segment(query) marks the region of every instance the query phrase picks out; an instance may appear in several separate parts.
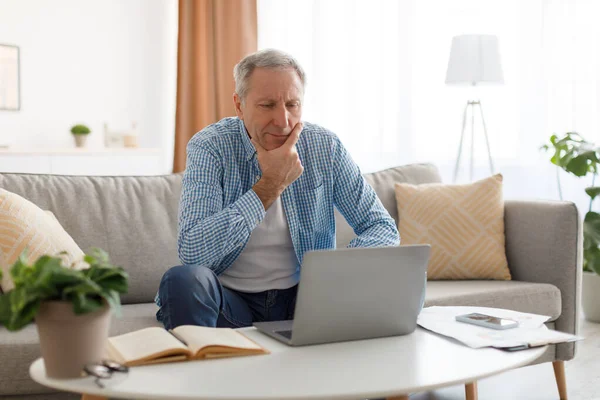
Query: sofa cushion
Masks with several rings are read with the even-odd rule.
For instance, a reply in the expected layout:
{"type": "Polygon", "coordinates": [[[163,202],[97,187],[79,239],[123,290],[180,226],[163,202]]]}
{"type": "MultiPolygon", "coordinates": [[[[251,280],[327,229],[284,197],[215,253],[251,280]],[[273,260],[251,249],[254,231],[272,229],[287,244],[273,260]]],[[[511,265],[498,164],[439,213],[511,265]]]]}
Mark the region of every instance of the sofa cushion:
{"type": "MultiPolygon", "coordinates": [[[[437,169],[433,164],[411,164],[403,166],[397,167],[363,175],[367,182],[372,186],[383,205],[398,224],[398,218],[394,186],[395,183],[409,183],[413,184],[436,183],[441,182],[441,178],[437,169]]],[[[336,233],[336,248],[342,248],[347,246],[356,235],[340,213],[335,209],[336,233]]]]}
{"type": "Polygon", "coordinates": [[[561,294],[558,288],[550,284],[534,283],[515,281],[502,281],[475,280],[471,281],[428,281],[427,285],[425,306],[475,306],[501,308],[523,312],[551,316],[550,322],[555,320],[561,315],[561,294]]]}
{"type": "MultiPolygon", "coordinates": [[[[10,394],[42,393],[51,391],[32,381],[28,373],[30,364],[36,359],[41,356],[38,333],[35,325],[31,324],[18,332],[9,332],[4,327],[0,328],[0,376],[0,396],[10,394]]],[[[155,319],[155,314],[158,309],[152,302],[144,304],[132,304],[122,306],[122,316],[118,318],[113,316],[111,323],[110,336],[118,335],[151,326],[163,326],[155,319]]]]}
{"type": "Polygon", "coordinates": [[[395,188],[399,219],[398,229],[402,238],[402,244],[431,244],[431,255],[427,271],[429,279],[488,279],[507,280],[511,279],[505,251],[504,214],[504,205],[502,193],[502,176],[498,174],[472,183],[447,185],[437,183],[417,185],[404,183],[396,183],[395,188]]]}
{"type": "Polygon", "coordinates": [[[130,275],[129,293],[122,296],[123,303],[152,302],[164,271],[180,262],[177,253],[177,216],[181,185],[181,174],[161,176],[127,177],[108,177],[64,176],[0,173],[0,187],[28,199],[39,207],[52,212],[64,228],[85,252],[92,247],[99,247],[108,252],[112,262],[125,268],[130,275]]]}
{"type": "Polygon", "coordinates": [[[1,285],[3,291],[11,290],[14,286],[9,271],[11,267],[25,250],[26,252],[26,261],[31,264],[44,254],[57,255],[61,252],[65,252],[62,257],[66,265],[80,263],[84,255],[82,251],[51,213],[44,211],[33,203],[18,195],[4,189],[0,188],[0,269],[3,274],[1,285]]]}

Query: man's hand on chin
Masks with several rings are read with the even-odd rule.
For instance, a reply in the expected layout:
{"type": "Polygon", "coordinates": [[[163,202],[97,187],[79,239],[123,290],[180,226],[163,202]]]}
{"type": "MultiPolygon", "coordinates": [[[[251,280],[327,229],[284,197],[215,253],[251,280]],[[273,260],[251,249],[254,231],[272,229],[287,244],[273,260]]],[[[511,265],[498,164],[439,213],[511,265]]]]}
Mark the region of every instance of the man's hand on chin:
{"type": "Polygon", "coordinates": [[[271,205],[281,194],[287,187],[300,177],[303,172],[303,167],[301,163],[295,146],[298,140],[303,127],[302,122],[298,122],[288,137],[283,145],[276,149],[269,151],[265,150],[256,140],[250,139],[257,151],[257,157],[262,173],[261,179],[253,186],[253,190],[255,191],[262,202],[266,211],[271,205]]]}

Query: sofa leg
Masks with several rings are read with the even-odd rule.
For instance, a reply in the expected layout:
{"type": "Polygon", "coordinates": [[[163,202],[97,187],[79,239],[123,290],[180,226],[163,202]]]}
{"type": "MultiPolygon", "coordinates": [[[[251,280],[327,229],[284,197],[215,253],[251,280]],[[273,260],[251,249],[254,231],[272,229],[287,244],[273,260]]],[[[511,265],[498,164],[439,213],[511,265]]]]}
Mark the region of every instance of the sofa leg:
{"type": "Polygon", "coordinates": [[[564,361],[553,361],[553,365],[555,377],[558,389],[559,395],[561,400],[568,400],[567,391],[565,371],[564,361]]]}
{"type": "Polygon", "coordinates": [[[474,382],[465,384],[465,392],[466,400],[477,400],[478,398],[477,383],[476,381],[474,382]]]}

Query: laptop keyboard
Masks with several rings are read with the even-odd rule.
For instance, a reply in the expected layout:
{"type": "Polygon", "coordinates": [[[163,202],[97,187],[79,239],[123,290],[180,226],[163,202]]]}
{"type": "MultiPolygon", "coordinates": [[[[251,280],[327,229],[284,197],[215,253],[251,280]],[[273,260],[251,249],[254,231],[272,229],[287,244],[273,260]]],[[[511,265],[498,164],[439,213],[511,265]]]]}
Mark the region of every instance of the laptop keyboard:
{"type": "Polygon", "coordinates": [[[288,339],[291,339],[292,335],[292,330],[283,330],[279,331],[276,331],[274,332],[280,335],[283,336],[288,339]]]}

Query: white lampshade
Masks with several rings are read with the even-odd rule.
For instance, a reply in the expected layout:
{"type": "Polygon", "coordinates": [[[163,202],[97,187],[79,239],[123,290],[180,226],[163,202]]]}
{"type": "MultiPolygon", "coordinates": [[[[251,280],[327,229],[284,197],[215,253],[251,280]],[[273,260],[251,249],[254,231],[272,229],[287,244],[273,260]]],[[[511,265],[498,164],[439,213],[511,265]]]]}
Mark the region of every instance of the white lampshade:
{"type": "Polygon", "coordinates": [[[500,59],[497,36],[492,35],[462,35],[453,37],[445,84],[468,84],[475,85],[482,82],[489,83],[504,83],[503,74],[500,59]]]}

